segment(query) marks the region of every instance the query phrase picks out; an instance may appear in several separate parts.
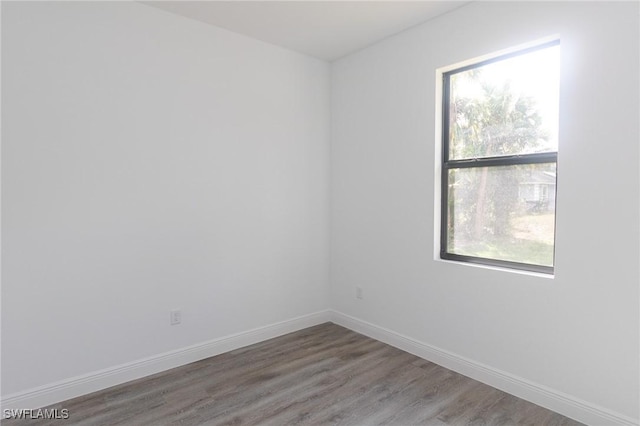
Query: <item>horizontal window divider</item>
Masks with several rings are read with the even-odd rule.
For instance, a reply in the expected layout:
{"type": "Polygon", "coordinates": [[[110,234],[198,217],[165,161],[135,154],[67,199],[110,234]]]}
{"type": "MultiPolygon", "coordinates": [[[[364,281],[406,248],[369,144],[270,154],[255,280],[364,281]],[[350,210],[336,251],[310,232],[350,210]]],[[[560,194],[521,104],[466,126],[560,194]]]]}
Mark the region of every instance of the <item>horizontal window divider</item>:
{"type": "Polygon", "coordinates": [[[479,167],[502,166],[549,163],[553,163],[557,162],[557,152],[551,152],[549,153],[542,153],[515,155],[509,156],[490,157],[455,160],[449,160],[444,162],[445,169],[479,167]]]}

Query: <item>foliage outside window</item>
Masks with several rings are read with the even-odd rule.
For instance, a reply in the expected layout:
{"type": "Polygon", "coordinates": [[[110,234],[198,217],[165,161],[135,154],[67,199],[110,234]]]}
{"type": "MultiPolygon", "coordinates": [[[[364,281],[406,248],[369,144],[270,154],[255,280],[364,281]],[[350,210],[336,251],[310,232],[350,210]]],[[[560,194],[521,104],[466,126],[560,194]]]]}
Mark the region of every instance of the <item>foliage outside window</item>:
{"type": "Polygon", "coordinates": [[[552,273],[554,265],[556,180],[558,139],[559,71],[559,42],[554,42],[446,72],[443,76],[443,144],[441,238],[441,258],[548,273],[552,273]]]}

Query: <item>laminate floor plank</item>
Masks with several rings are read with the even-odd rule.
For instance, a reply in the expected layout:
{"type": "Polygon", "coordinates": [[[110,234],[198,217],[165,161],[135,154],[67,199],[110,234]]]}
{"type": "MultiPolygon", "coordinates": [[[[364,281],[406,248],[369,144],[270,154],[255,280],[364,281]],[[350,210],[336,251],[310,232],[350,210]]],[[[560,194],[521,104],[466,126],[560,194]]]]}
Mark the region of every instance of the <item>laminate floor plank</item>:
{"type": "Polygon", "coordinates": [[[117,386],[56,404],[45,408],[70,410],[68,420],[34,420],[16,419],[2,421],[7,426],[35,425],[40,426],[75,425],[79,426],[250,425],[280,426],[285,425],[427,425],[431,426],[458,425],[496,425],[575,426],[580,423],[385,344],[331,323],[326,323],[117,386]]]}

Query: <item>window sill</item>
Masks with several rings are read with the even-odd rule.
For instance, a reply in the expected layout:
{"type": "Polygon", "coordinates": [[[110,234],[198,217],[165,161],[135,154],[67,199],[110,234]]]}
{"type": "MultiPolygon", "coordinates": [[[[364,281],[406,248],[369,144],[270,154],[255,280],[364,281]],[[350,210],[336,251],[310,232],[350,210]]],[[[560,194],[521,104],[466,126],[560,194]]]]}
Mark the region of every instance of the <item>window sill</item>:
{"type": "Polygon", "coordinates": [[[437,256],[434,260],[438,262],[469,267],[479,268],[489,270],[498,271],[528,276],[540,278],[551,279],[551,280],[555,279],[555,274],[550,274],[509,268],[487,265],[476,263],[466,262],[462,262],[454,260],[443,259],[437,256]]]}

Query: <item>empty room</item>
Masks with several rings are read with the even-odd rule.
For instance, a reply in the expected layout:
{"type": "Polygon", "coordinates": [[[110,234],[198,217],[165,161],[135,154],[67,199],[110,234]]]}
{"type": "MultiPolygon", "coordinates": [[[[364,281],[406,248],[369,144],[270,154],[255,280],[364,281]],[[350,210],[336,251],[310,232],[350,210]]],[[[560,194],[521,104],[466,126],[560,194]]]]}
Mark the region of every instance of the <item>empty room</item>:
{"type": "Polygon", "coordinates": [[[640,425],[640,4],[636,1],[1,1],[1,422],[7,425],[326,425],[640,425]]]}

